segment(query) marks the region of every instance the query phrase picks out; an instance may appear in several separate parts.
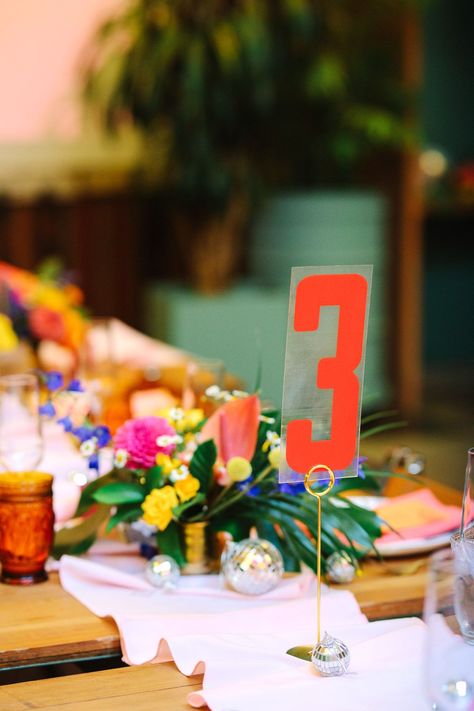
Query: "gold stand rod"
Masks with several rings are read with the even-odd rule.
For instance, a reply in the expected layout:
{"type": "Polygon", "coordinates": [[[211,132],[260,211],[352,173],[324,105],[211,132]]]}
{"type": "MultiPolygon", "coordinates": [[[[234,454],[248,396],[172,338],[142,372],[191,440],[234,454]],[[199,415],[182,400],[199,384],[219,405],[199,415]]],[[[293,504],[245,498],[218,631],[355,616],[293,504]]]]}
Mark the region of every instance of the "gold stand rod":
{"type": "Polygon", "coordinates": [[[312,496],[317,498],[318,521],[317,526],[317,643],[321,642],[321,513],[322,509],[321,502],[322,497],[328,494],[333,488],[335,481],[335,476],[333,470],[325,465],[320,464],[312,467],[305,476],[304,481],[304,485],[307,492],[312,496]],[[323,491],[315,492],[311,487],[312,482],[310,480],[311,475],[317,471],[326,471],[329,476],[329,482],[327,488],[323,491]]]}

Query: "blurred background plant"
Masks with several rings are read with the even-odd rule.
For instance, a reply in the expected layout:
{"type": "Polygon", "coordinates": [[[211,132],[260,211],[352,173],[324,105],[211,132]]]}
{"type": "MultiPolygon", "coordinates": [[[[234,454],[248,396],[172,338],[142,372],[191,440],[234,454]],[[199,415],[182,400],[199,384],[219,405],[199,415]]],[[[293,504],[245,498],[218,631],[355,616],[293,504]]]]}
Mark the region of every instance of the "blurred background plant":
{"type": "Polygon", "coordinates": [[[123,11],[102,24],[93,43],[85,72],[85,100],[110,132],[131,123],[147,136],[146,182],[166,194],[175,233],[197,272],[194,276],[198,287],[210,288],[209,261],[216,258],[216,277],[232,267],[242,243],[241,234],[263,188],[291,189],[346,185],[363,159],[382,147],[401,147],[410,137],[403,118],[408,102],[397,71],[396,45],[379,29],[385,26],[388,36],[403,14],[405,2],[371,0],[362,5],[350,0],[213,0],[202,4],[191,0],[131,0],[123,11]]]}

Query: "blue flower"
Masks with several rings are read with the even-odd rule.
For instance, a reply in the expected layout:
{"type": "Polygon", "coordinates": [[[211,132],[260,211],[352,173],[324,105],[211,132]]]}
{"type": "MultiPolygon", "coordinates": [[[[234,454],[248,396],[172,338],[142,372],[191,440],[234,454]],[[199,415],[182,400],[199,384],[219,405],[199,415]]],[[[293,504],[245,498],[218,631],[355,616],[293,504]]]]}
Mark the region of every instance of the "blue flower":
{"type": "Polygon", "coordinates": [[[71,392],[84,392],[84,389],[79,379],[73,379],[69,384],[66,389],[71,392]]]}
{"type": "Polygon", "coordinates": [[[367,457],[360,456],[357,461],[357,465],[358,477],[359,477],[365,480],[366,476],[365,470],[363,464],[367,461],[367,457]]]}
{"type": "Polygon", "coordinates": [[[241,482],[237,483],[236,488],[241,491],[245,491],[245,495],[252,497],[257,496],[260,492],[260,487],[256,486],[250,487],[247,491],[246,489],[252,481],[253,477],[251,475],[249,478],[241,482]]]}
{"type": "Polygon", "coordinates": [[[66,416],[62,418],[57,420],[58,424],[61,424],[66,432],[71,432],[73,428],[72,420],[68,417],[66,416]]]}
{"type": "Polygon", "coordinates": [[[302,493],[305,491],[304,482],[298,483],[283,483],[279,485],[279,491],[284,494],[297,495],[302,493]]]}
{"type": "Polygon", "coordinates": [[[89,469],[94,469],[98,470],[99,466],[99,459],[98,454],[94,454],[89,457],[88,464],[89,469]]]}
{"type": "Polygon", "coordinates": [[[72,432],[80,441],[81,443],[91,438],[92,434],[92,429],[88,427],[82,426],[83,427],[78,427],[73,429],[72,432]]]}
{"type": "Polygon", "coordinates": [[[139,551],[140,555],[148,560],[152,558],[157,554],[157,550],[156,546],[146,543],[140,543],[140,546],[139,551]]]}
{"type": "Polygon", "coordinates": [[[57,371],[51,371],[45,374],[45,382],[46,386],[49,391],[54,391],[58,390],[63,387],[64,383],[63,377],[61,373],[57,371]]]}
{"type": "Polygon", "coordinates": [[[51,401],[49,401],[39,407],[39,414],[48,417],[53,417],[56,413],[55,409],[51,401]]]}
{"type": "Polygon", "coordinates": [[[111,434],[109,428],[105,426],[99,426],[95,428],[92,436],[96,437],[99,448],[106,446],[110,442],[111,438],[111,434]]]}

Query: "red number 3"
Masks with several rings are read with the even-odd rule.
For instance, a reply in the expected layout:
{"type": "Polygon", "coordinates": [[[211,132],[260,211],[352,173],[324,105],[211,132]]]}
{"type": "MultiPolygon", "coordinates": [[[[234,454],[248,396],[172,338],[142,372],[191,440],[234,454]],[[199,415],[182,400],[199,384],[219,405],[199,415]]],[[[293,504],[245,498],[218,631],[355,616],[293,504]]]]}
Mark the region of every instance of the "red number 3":
{"type": "Polygon", "coordinates": [[[313,275],[305,278],[297,285],[294,318],[294,331],[314,331],[318,329],[321,308],[325,306],[339,306],[339,316],[336,353],[334,357],[321,359],[316,370],[316,388],[333,389],[333,402],[330,440],[312,441],[312,424],[310,420],[293,420],[288,423],[287,432],[286,457],[289,466],[297,472],[306,473],[313,465],[324,464],[334,470],[343,470],[351,464],[356,454],[358,433],[360,382],[354,371],[360,363],[363,351],[368,286],[365,278],[357,274],[336,274],[332,275],[313,275]]]}

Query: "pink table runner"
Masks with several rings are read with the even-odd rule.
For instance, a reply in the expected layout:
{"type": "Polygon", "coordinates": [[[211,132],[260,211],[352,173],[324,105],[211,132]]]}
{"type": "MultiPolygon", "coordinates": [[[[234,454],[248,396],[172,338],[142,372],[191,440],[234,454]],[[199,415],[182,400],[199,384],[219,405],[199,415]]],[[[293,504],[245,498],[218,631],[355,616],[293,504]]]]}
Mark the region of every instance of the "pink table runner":
{"type": "Polygon", "coordinates": [[[196,707],[208,704],[213,711],[286,711],[294,708],[296,697],[300,706],[312,709],[320,705],[330,711],[393,711],[417,711],[425,708],[422,698],[420,665],[424,625],[418,620],[398,620],[368,623],[352,594],[343,590],[325,589],[322,598],[322,611],[325,628],[350,645],[352,658],[350,672],[346,677],[322,678],[314,673],[311,665],[284,654],[290,646],[313,642],[315,623],[314,577],[306,574],[285,580],[271,593],[258,597],[243,596],[223,588],[219,576],[182,577],[175,592],[164,593],[150,586],[143,575],[144,563],[133,546],[103,543],[96,546],[86,558],[63,556],[60,565],[60,578],[64,588],[98,616],[113,616],[119,629],[124,660],[130,664],[173,660],[186,676],[204,672],[203,691],[189,694],[188,703],[196,707]]]}

